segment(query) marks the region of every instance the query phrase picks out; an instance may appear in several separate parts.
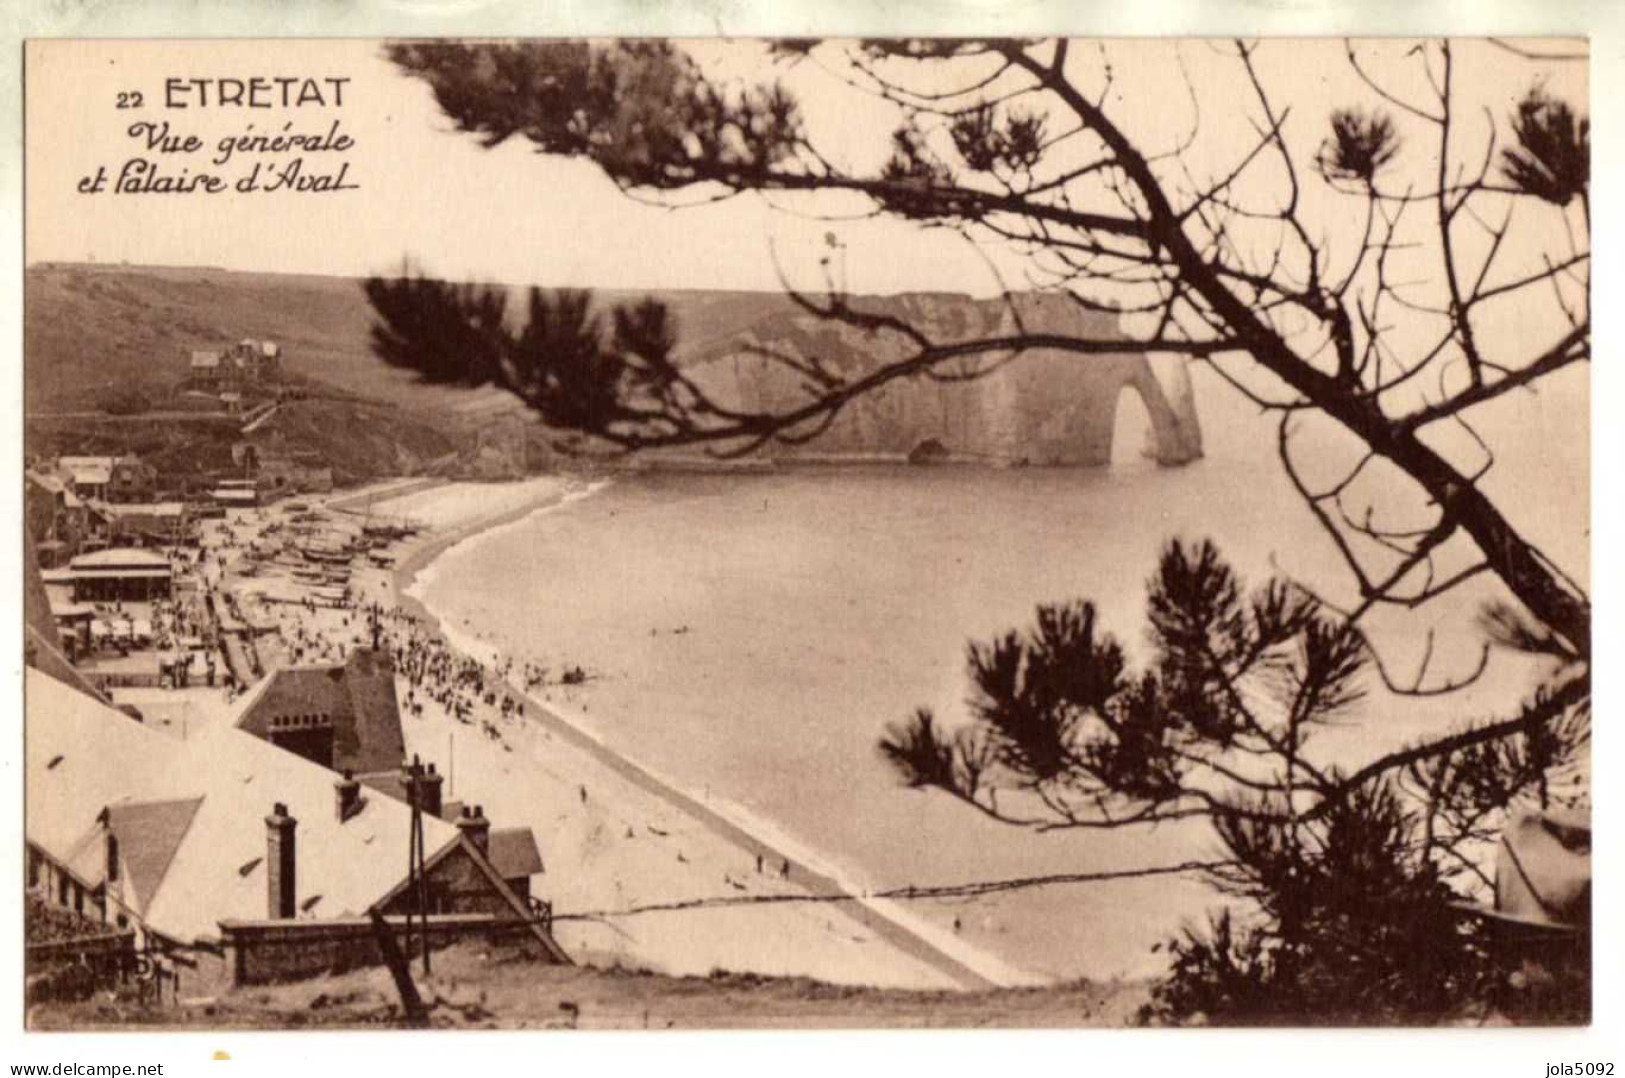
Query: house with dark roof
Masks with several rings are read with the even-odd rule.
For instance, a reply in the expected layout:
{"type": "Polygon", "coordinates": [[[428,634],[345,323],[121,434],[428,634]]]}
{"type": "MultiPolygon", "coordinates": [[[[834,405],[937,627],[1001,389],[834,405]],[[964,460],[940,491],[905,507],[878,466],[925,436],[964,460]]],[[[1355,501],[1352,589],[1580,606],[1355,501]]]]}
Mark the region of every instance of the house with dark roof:
{"type": "Polygon", "coordinates": [[[544,864],[532,829],[527,827],[491,829],[487,856],[493,867],[505,882],[520,898],[528,903],[531,898],[531,877],[544,873],[544,864]]]}
{"type": "Polygon", "coordinates": [[[270,671],[245,696],[239,707],[235,727],[332,771],[353,773],[367,784],[394,783],[406,753],[395,686],[393,660],[387,651],[358,648],[341,664],[283,667],[270,671]]]}
{"type": "MultiPolygon", "coordinates": [[[[355,649],[342,664],[285,667],[272,670],[247,693],[240,704],[235,727],[342,776],[342,780],[403,802],[415,796],[423,813],[462,827],[470,815],[470,805],[443,801],[444,777],[433,763],[408,762],[391,657],[385,650],[355,649]]],[[[488,822],[480,834],[489,833],[489,858],[506,884],[527,903],[531,894],[531,877],[544,871],[534,834],[528,827],[490,830],[488,822]]]]}

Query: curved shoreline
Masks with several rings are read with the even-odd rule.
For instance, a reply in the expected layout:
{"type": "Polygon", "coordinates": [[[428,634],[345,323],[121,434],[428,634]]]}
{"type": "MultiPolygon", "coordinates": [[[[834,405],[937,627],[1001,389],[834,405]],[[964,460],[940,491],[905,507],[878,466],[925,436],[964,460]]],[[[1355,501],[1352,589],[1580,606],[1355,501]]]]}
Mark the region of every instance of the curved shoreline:
{"type": "MultiPolygon", "coordinates": [[[[788,861],[786,854],[712,808],[614,750],[562,715],[556,708],[522,692],[527,717],[644,792],[660,799],[749,855],[788,861]]],[[[467,524],[431,538],[401,560],[392,573],[397,604],[418,618],[456,651],[462,652],[440,616],[410,591],[419,574],[439,556],[465,540],[564,504],[571,491],[566,490],[506,513],[467,524]]],[[[1006,986],[965,963],[862,898],[846,904],[846,913],[898,950],[932,968],[967,990],[983,990],[1006,986]]],[[[850,896],[852,892],[833,877],[797,862],[798,884],[811,895],[828,898],[850,896]]]]}

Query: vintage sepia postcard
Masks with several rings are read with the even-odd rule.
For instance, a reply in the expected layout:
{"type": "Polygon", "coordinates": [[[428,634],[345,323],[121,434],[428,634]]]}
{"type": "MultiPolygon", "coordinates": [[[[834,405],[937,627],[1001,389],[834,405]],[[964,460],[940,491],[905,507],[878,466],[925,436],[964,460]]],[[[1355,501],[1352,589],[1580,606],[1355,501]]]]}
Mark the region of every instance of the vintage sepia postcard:
{"type": "Polygon", "coordinates": [[[1591,62],[1587,39],[1481,36],[1107,38],[411,37],[28,40],[24,48],[22,732],[23,1007],[29,1031],[130,1030],[1582,1026],[1592,1023],[1591,62]]]}

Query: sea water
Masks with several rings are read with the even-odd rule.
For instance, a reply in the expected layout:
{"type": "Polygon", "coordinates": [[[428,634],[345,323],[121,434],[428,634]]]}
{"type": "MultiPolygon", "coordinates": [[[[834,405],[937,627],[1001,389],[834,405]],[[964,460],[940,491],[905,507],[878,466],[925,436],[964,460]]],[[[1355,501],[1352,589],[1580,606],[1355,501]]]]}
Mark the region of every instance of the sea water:
{"type": "MultiPolygon", "coordinates": [[[[1035,603],[1088,597],[1133,657],[1145,655],[1144,587],[1166,539],[1211,537],[1252,583],[1276,571],[1346,598],[1350,577],[1275,460],[1275,424],[1212,380],[1197,380],[1209,455],[1189,467],[1162,470],[1132,455],[1114,469],[993,469],[977,467],[805,466],[763,474],[649,474],[621,477],[591,496],[460,545],[441,557],[419,590],[431,610],[517,659],[590,673],[567,705],[598,739],[731,814],[759,820],[838,877],[861,887],[939,886],[1056,873],[1096,872],[1168,864],[1222,853],[1205,826],[1037,833],[997,823],[944,795],[902,787],[875,747],[886,725],[928,706],[951,725],[966,716],[965,644],[1030,622],[1035,603]]],[[[1197,879],[1159,878],[1014,890],[985,898],[907,903],[909,914],[1023,969],[1051,977],[1146,974],[1165,960],[1154,946],[1218,901],[1197,879]]],[[[1500,402],[1479,420],[1501,456],[1487,483],[1515,525],[1583,581],[1587,567],[1586,383],[1582,376],[1500,402]]],[[[1317,751],[1350,767],[1405,742],[1507,709],[1539,676],[1526,662],[1501,657],[1473,689],[1436,701],[1397,700],[1375,683],[1361,708],[1322,738],[1317,751]]],[[[1398,674],[1414,674],[1433,629],[1432,678],[1473,667],[1483,641],[1473,622],[1484,601],[1501,594],[1487,577],[1414,615],[1379,619],[1377,641],[1398,674]]],[[[1299,453],[1329,458],[1343,446],[1306,444],[1299,453]]],[[[1391,500],[1376,491],[1380,513],[1405,499],[1399,484],[1391,500]]]]}

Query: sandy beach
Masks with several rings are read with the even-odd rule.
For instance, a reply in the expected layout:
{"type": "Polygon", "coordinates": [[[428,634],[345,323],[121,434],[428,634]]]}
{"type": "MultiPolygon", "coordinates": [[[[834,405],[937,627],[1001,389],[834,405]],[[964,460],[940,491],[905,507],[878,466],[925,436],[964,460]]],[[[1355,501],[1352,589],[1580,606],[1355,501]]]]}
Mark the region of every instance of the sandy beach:
{"type": "MultiPolygon", "coordinates": [[[[709,801],[704,793],[686,791],[602,744],[581,723],[562,684],[526,685],[513,668],[506,693],[524,705],[522,717],[490,708],[459,718],[435,701],[419,702],[403,718],[409,750],[438,763],[448,775],[447,797],[481,804],[498,826],[531,826],[541,845],[547,870],[536,890],[554,903],[559,941],[582,961],[693,975],[719,970],[814,977],[835,983],[924,988],[975,988],[1032,982],[1034,978],[960,942],[897,918],[882,902],[850,901],[850,888],[817,867],[816,859],[709,801]]],[[[443,624],[417,595],[442,552],[597,490],[582,481],[544,478],[509,484],[443,483],[365,502],[374,517],[410,519],[427,530],[396,548],[400,559],[392,570],[368,569],[356,573],[359,601],[396,609],[420,631],[432,631],[458,652],[493,666],[504,659],[523,669],[524,657],[504,656],[465,625],[443,624]]],[[[403,679],[402,700],[412,692],[403,679]]]]}

